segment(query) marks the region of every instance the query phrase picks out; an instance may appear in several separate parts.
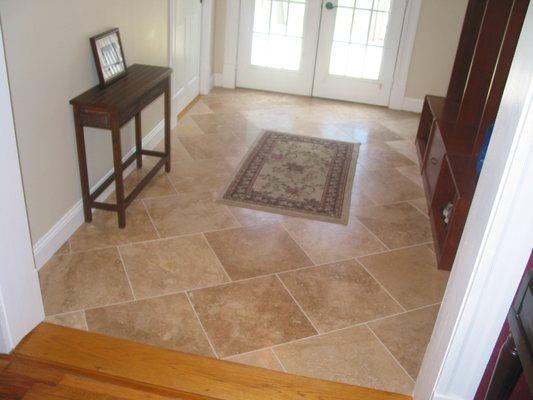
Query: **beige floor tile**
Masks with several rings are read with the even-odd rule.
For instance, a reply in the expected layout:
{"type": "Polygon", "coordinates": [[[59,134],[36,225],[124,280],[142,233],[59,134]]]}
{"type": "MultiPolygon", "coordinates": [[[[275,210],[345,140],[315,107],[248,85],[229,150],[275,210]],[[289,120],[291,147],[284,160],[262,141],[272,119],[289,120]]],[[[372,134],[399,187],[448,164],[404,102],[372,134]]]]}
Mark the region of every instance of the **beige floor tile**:
{"type": "Polygon", "coordinates": [[[257,137],[261,133],[261,129],[257,127],[241,113],[219,113],[215,114],[211,114],[197,115],[192,117],[196,123],[205,134],[212,136],[220,136],[224,137],[228,135],[233,135],[243,143],[250,145],[257,137]]]}
{"type": "Polygon", "coordinates": [[[400,312],[403,310],[362,267],[356,260],[349,260],[342,262],[280,274],[280,278],[318,330],[322,333],[372,320],[400,312]]]}
{"type": "Polygon", "coordinates": [[[425,243],[431,241],[431,232],[429,220],[423,213],[408,203],[398,203],[394,204],[364,208],[355,211],[355,216],[384,243],[391,249],[425,243]]]}
{"type": "Polygon", "coordinates": [[[311,261],[280,224],[275,223],[206,233],[205,236],[231,278],[235,280],[247,278],[289,270],[312,265],[311,261]]]}
{"type": "Polygon", "coordinates": [[[357,162],[357,167],[367,170],[371,170],[388,169],[398,167],[414,165],[413,161],[403,155],[392,149],[384,143],[380,142],[370,142],[360,146],[359,154],[357,162]]]}
{"type": "Polygon", "coordinates": [[[214,113],[213,112],[207,105],[203,100],[199,100],[190,108],[189,109],[186,114],[188,116],[206,114],[214,113]]]}
{"type": "Polygon", "coordinates": [[[116,248],[110,248],[55,256],[39,271],[39,275],[45,310],[46,315],[53,315],[130,300],[133,298],[119,254],[116,248]]]}
{"type": "Polygon", "coordinates": [[[224,157],[237,156],[242,156],[247,152],[248,148],[245,141],[239,139],[233,135],[228,133],[215,135],[207,135],[191,137],[183,137],[179,140],[194,160],[201,160],[224,157]]]}
{"type": "Polygon", "coordinates": [[[271,349],[266,349],[252,352],[227,358],[227,360],[233,362],[247,365],[257,367],[278,371],[284,371],[281,365],[274,354],[271,349]]]}
{"type": "Polygon", "coordinates": [[[430,339],[440,306],[436,305],[377,321],[369,324],[369,326],[409,374],[412,378],[416,380],[423,358],[425,351],[430,339]]]}
{"type": "Polygon", "coordinates": [[[230,212],[234,215],[241,225],[245,226],[249,226],[262,224],[279,222],[287,218],[286,216],[278,214],[260,211],[238,207],[233,207],[229,206],[230,212]]]}
{"type": "Polygon", "coordinates": [[[415,140],[419,125],[420,120],[420,116],[417,115],[412,117],[407,118],[393,119],[388,118],[378,121],[384,126],[408,140],[415,140]]]}
{"type": "Polygon", "coordinates": [[[426,215],[428,214],[428,208],[427,201],[425,197],[421,198],[415,199],[413,200],[411,200],[408,202],[419,210],[426,215]]]}
{"type": "Polygon", "coordinates": [[[337,126],[350,136],[353,141],[361,143],[364,143],[380,141],[381,142],[397,140],[401,140],[401,137],[377,122],[363,120],[363,121],[339,123],[337,126]]]}
{"type": "Polygon", "coordinates": [[[188,193],[175,196],[156,198],[144,200],[151,217],[159,233],[164,237],[224,229],[238,226],[236,220],[225,206],[215,203],[214,199],[215,195],[212,193],[188,193]]]}
{"type": "Polygon", "coordinates": [[[317,334],[314,329],[279,281],[274,275],[190,292],[190,297],[206,331],[219,357],[226,357],[262,348],[317,334]]]}
{"type": "Polygon", "coordinates": [[[184,161],[175,163],[172,170],[168,176],[178,193],[202,192],[211,191],[220,191],[229,181],[235,168],[231,162],[224,158],[215,158],[217,159],[184,161]]]}
{"type": "Polygon", "coordinates": [[[423,186],[422,178],[420,170],[420,167],[417,165],[410,165],[412,166],[398,167],[397,166],[396,170],[422,188],[423,186]]]}
{"type": "Polygon", "coordinates": [[[209,343],[189,303],[185,294],[176,294],[90,310],[86,311],[87,322],[90,331],[134,341],[194,354],[206,356],[214,356],[209,343]]]}
{"type": "MultiPolygon", "coordinates": [[[[179,140],[177,136],[173,133],[171,137],[171,166],[172,168],[174,163],[182,161],[192,160],[191,156],[179,140]]],[[[164,141],[162,141],[156,146],[155,150],[158,151],[164,152],[164,141]]]]}
{"type": "Polygon", "coordinates": [[[391,147],[394,150],[408,158],[416,164],[418,163],[418,157],[414,141],[410,140],[395,140],[393,141],[386,141],[387,145],[391,147]]]}
{"type": "Polygon", "coordinates": [[[441,302],[450,272],[437,269],[434,253],[425,245],[417,246],[359,258],[359,260],[369,271],[391,294],[398,301],[407,309],[411,309],[441,302]]]}
{"type": "Polygon", "coordinates": [[[153,225],[141,201],[136,199],[126,210],[126,227],[123,229],[118,228],[117,213],[113,212],[98,210],[93,213],[93,221],[90,223],[85,223],[73,234],[69,240],[72,251],[77,251],[118,245],[154,239],[158,237],[153,225]]]}
{"type": "Polygon", "coordinates": [[[287,371],[294,374],[335,381],[410,395],[414,386],[413,382],[390,355],[385,348],[366,326],[361,326],[343,330],[281,346],[275,347],[274,351],[287,371]]]}
{"type": "Polygon", "coordinates": [[[203,235],[194,235],[128,245],[119,248],[134,294],[137,299],[162,295],[190,289],[208,286],[227,281],[228,279],[218,260],[203,235]]]}
{"type": "Polygon", "coordinates": [[[396,170],[397,169],[390,169],[372,170],[368,170],[360,169],[356,171],[354,184],[355,190],[359,189],[371,198],[375,204],[387,204],[414,199],[424,196],[424,192],[422,188],[414,183],[396,170]]]}
{"type": "Polygon", "coordinates": [[[58,325],[76,329],[83,330],[87,330],[87,328],[84,311],[78,311],[64,314],[60,314],[46,317],[44,322],[47,322],[58,325]]]}
{"type": "Polygon", "coordinates": [[[303,249],[315,264],[323,264],[373,253],[385,250],[384,246],[363,226],[352,215],[347,225],[336,224],[297,218],[288,218],[282,222],[285,227],[293,238],[303,249]]]}
{"type": "Polygon", "coordinates": [[[70,245],[68,239],[56,252],[54,255],[65,254],[70,252],[70,245]]]}

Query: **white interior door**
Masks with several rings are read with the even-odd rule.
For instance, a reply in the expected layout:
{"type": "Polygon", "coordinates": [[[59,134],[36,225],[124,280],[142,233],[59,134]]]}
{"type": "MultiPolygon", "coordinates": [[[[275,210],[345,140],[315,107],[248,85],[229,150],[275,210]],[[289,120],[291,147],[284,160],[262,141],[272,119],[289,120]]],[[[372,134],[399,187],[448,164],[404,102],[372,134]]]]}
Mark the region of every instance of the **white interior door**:
{"type": "Polygon", "coordinates": [[[241,8],[236,86],[250,88],[303,95],[311,95],[317,42],[320,20],[321,0],[241,0],[241,8]]]}
{"type": "Polygon", "coordinates": [[[322,17],[313,92],[314,96],[381,105],[388,105],[390,95],[404,15],[407,0],[336,0],[325,3],[322,11],[322,17]]]}
{"type": "MultiPolygon", "coordinates": [[[[172,81],[172,115],[175,116],[197,96],[199,95],[200,87],[200,71],[201,37],[202,5],[200,0],[170,0],[170,26],[169,30],[170,34],[170,65],[173,70],[172,81]]],[[[176,122],[176,118],[172,118],[173,126],[176,122]]]]}

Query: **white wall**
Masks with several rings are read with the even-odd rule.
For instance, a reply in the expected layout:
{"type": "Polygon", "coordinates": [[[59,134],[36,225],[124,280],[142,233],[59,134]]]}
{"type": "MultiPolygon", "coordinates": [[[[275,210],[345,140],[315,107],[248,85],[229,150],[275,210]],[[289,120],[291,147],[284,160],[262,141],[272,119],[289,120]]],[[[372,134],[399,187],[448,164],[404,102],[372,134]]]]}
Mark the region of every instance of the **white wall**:
{"type": "Polygon", "coordinates": [[[34,266],[33,255],[27,219],[12,112],[5,60],[2,34],[0,30],[0,186],[3,190],[0,200],[0,353],[7,353],[38,323],[44,319],[44,313],[36,270],[34,266]]]}

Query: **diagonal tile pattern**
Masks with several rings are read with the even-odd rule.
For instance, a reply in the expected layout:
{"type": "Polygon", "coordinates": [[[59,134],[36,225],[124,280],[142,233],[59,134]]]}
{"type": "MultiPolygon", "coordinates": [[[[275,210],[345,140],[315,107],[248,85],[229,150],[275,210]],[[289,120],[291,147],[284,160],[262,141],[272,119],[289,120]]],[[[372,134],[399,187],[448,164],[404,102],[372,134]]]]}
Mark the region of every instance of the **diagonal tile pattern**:
{"type": "MultiPolygon", "coordinates": [[[[183,351],[276,370],[407,393],[411,393],[448,278],[448,272],[437,271],[413,142],[418,124],[418,115],[373,106],[250,90],[216,88],[187,111],[172,132],[172,170],[168,175],[161,171],[127,210],[127,228],[119,230],[113,213],[97,211],[91,224],[84,224],[39,272],[47,321],[183,351]],[[346,226],[221,205],[214,200],[241,161],[242,156],[263,129],[357,142],[362,143],[352,193],[351,216],[346,226]]],[[[126,182],[127,191],[144,175],[153,161],[146,157],[144,168],[129,175],[126,182]]]]}

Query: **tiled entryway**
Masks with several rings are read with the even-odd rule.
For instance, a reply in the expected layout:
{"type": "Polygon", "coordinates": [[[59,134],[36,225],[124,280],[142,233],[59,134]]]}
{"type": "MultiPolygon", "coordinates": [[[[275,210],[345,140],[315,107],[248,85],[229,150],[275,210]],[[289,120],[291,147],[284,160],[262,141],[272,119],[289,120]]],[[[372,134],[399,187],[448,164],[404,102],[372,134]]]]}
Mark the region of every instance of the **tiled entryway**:
{"type": "MultiPolygon", "coordinates": [[[[378,107],[252,91],[215,89],[188,112],[172,135],[173,166],[171,174],[160,173],[127,210],[127,229],[118,230],[114,213],[96,211],[93,223],[83,225],[39,273],[48,321],[164,347],[309,376],[404,393],[411,393],[449,275],[437,269],[432,248],[429,223],[413,143],[419,116],[378,107]],[[229,207],[214,202],[216,192],[226,184],[237,164],[263,128],[361,143],[348,226],[229,207]]],[[[146,171],[137,171],[128,176],[126,188],[131,188],[146,171]]]]}

